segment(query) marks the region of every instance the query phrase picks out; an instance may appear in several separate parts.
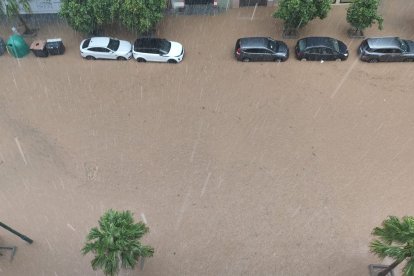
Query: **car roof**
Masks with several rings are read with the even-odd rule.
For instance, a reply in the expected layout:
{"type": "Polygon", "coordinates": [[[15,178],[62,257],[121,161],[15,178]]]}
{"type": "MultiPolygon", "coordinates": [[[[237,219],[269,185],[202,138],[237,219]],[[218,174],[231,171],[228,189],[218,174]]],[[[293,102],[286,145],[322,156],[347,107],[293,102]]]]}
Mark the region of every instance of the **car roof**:
{"type": "Polygon", "coordinates": [[[135,47],[144,48],[151,48],[155,47],[155,48],[159,47],[161,41],[166,41],[166,39],[161,38],[146,37],[142,38],[137,38],[134,44],[135,47]]]}
{"type": "Polygon", "coordinates": [[[92,37],[91,39],[90,37],[90,42],[88,47],[105,47],[109,44],[110,38],[108,37],[92,37]]]}
{"type": "Polygon", "coordinates": [[[335,38],[327,37],[306,37],[299,40],[305,41],[306,47],[310,47],[325,46],[331,46],[332,44],[331,40],[336,40],[335,38]]]}
{"type": "Polygon", "coordinates": [[[401,45],[398,37],[379,37],[377,38],[369,38],[366,40],[368,44],[371,49],[388,48],[400,48],[401,45]]]}
{"type": "Polygon", "coordinates": [[[240,38],[240,45],[242,48],[246,48],[263,47],[267,47],[269,39],[268,37],[246,37],[244,38],[240,38]]]}

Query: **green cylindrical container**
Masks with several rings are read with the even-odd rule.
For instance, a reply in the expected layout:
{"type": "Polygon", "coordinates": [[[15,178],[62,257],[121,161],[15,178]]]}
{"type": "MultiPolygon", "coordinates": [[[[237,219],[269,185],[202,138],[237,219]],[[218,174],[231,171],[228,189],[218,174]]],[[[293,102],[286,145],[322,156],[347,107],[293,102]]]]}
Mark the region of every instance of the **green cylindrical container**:
{"type": "Polygon", "coordinates": [[[16,34],[11,36],[10,36],[6,44],[7,50],[9,54],[17,58],[19,58],[23,57],[29,53],[30,52],[29,47],[26,43],[22,36],[16,34]]]}

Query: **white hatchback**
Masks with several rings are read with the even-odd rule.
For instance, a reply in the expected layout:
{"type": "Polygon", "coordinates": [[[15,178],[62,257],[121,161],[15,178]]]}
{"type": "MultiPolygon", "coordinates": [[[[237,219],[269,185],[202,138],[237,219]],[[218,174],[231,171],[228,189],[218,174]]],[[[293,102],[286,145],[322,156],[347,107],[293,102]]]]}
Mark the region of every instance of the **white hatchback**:
{"type": "Polygon", "coordinates": [[[154,38],[151,37],[147,38],[138,38],[134,43],[132,52],[134,58],[139,62],[144,62],[148,61],[159,62],[178,63],[182,61],[184,54],[184,48],[180,43],[159,38],[154,38]]]}
{"type": "Polygon", "coordinates": [[[107,37],[94,37],[83,40],[80,45],[80,52],[81,56],[89,60],[102,59],[109,59],[126,60],[131,58],[132,54],[132,46],[130,42],[113,38],[107,37]]]}

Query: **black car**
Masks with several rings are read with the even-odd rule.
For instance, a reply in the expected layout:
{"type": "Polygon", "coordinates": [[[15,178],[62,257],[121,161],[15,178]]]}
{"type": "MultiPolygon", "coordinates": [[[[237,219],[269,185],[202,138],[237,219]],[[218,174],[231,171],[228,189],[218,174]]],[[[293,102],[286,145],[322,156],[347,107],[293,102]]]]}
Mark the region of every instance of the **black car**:
{"type": "Polygon", "coordinates": [[[332,60],[338,60],[345,61],[348,57],[348,51],[347,47],[343,42],[333,38],[327,37],[306,37],[298,40],[295,48],[296,57],[300,60],[321,60],[325,61],[332,60]]]}
{"type": "Polygon", "coordinates": [[[362,61],[372,62],[387,61],[385,62],[402,61],[414,61],[414,41],[401,39],[397,37],[382,37],[378,38],[370,38],[363,40],[358,50],[360,57],[362,61]]]}
{"type": "Polygon", "coordinates": [[[286,61],[289,56],[289,51],[287,45],[281,41],[277,41],[267,37],[247,37],[238,39],[235,46],[235,56],[237,60],[246,62],[253,61],[286,61]]]}

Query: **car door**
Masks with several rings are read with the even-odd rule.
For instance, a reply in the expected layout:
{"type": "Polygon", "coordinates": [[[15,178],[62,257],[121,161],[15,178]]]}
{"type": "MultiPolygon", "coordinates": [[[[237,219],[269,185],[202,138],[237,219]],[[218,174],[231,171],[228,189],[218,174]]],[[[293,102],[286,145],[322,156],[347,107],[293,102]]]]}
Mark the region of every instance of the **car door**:
{"type": "Polygon", "coordinates": [[[331,49],[327,47],[321,47],[320,50],[320,59],[325,61],[332,60],[336,59],[336,56],[332,50],[333,49],[331,49]]]}
{"type": "Polygon", "coordinates": [[[309,49],[305,52],[305,55],[308,60],[320,60],[320,49],[318,47],[314,47],[309,49]]]}
{"type": "Polygon", "coordinates": [[[404,57],[403,58],[402,51],[400,49],[396,49],[396,48],[394,49],[390,49],[389,57],[389,61],[393,61],[394,62],[399,61],[403,61],[404,57]]]}
{"type": "Polygon", "coordinates": [[[375,52],[377,56],[379,61],[389,61],[390,57],[389,53],[389,49],[377,49],[375,52]]]}
{"type": "Polygon", "coordinates": [[[161,54],[159,50],[154,48],[150,48],[152,49],[148,49],[147,54],[148,52],[148,56],[149,56],[151,61],[157,62],[161,62],[166,58],[162,56],[161,55],[161,54]]]}
{"type": "Polygon", "coordinates": [[[265,61],[272,61],[276,58],[275,53],[268,49],[261,49],[262,55],[262,60],[265,61]]]}
{"type": "Polygon", "coordinates": [[[258,49],[255,48],[245,49],[245,55],[246,53],[245,57],[253,61],[260,61],[261,58],[258,49]]]}
{"type": "Polygon", "coordinates": [[[100,57],[100,52],[99,47],[93,47],[88,49],[87,48],[86,56],[92,56],[98,59],[102,57],[100,57]]]}
{"type": "Polygon", "coordinates": [[[111,50],[108,49],[103,47],[96,47],[94,48],[93,48],[96,54],[95,55],[96,58],[101,59],[112,59],[110,54],[111,50]]]}

